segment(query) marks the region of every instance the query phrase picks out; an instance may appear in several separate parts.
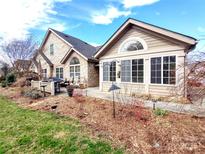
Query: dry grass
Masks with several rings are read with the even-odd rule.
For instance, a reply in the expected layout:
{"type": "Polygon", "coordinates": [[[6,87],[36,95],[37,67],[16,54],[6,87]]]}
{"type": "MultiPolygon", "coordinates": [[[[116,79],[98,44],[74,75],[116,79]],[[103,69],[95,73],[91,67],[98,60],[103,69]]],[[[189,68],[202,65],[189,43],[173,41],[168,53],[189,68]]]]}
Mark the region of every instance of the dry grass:
{"type": "Polygon", "coordinates": [[[128,153],[178,153],[182,154],[197,153],[205,153],[205,118],[197,118],[192,116],[180,114],[170,113],[166,116],[162,117],[153,115],[152,110],[141,108],[143,107],[124,106],[117,104],[117,114],[115,119],[113,119],[112,114],[112,103],[104,100],[86,97],[82,98],[71,98],[64,96],[57,96],[53,97],[48,97],[39,101],[31,103],[22,103],[22,106],[27,107],[38,110],[50,111],[55,113],[72,117],[78,119],[82,123],[88,127],[93,135],[112,141],[113,145],[119,147],[125,147],[128,153]],[[52,109],[51,107],[57,105],[57,109],[52,109]],[[83,108],[81,107],[82,103],[83,99],[83,108]]]}

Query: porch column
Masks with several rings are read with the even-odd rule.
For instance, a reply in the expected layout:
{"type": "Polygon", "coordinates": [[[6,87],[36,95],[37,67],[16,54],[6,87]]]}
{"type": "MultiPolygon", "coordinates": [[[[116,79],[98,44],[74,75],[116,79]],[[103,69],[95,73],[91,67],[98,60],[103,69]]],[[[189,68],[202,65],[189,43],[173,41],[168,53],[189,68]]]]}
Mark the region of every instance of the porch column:
{"type": "Polygon", "coordinates": [[[103,79],[103,64],[101,60],[99,63],[99,87],[100,91],[104,90],[102,89],[103,79]]]}

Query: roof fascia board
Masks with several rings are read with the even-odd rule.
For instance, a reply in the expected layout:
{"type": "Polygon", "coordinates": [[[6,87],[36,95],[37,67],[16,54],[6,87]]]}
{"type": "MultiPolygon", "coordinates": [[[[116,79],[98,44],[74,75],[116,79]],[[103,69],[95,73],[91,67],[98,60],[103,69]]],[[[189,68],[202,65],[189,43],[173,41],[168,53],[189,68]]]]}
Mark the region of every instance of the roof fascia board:
{"type": "Polygon", "coordinates": [[[162,28],[154,26],[144,23],[131,19],[130,18],[129,22],[140,27],[153,31],[164,35],[167,36],[172,37],[170,38],[176,39],[189,44],[193,45],[197,42],[195,40],[187,37],[180,34],[175,33],[168,30],[166,30],[162,28]]]}
{"type": "Polygon", "coordinates": [[[120,34],[129,24],[134,24],[132,25],[138,26],[142,28],[147,29],[154,32],[159,33],[159,34],[167,36],[176,40],[178,40],[185,43],[192,45],[195,45],[197,43],[196,40],[193,39],[182,35],[182,34],[175,33],[165,29],[144,23],[133,19],[128,19],[108,40],[96,53],[94,56],[94,58],[98,58],[98,57],[105,48],[120,34]]]}
{"type": "Polygon", "coordinates": [[[71,53],[73,51],[71,47],[60,62],[61,64],[65,64],[68,58],[68,57],[71,53]]]}
{"type": "Polygon", "coordinates": [[[77,50],[74,48],[72,48],[73,50],[81,56],[86,60],[88,60],[88,58],[86,57],[77,50]]]}
{"type": "Polygon", "coordinates": [[[99,57],[97,56],[100,55],[101,52],[106,48],[108,44],[110,44],[115,37],[119,35],[124,28],[128,26],[129,23],[128,20],[116,31],[115,32],[108,40],[99,50],[99,52],[98,50],[94,56],[94,58],[95,58],[99,57]]]}
{"type": "Polygon", "coordinates": [[[52,32],[60,39],[70,46],[71,48],[72,49],[76,52],[86,60],[88,60],[88,58],[86,57],[81,53],[73,47],[73,45],[68,42],[61,37],[51,29],[48,29],[52,32]]]}
{"type": "Polygon", "coordinates": [[[55,34],[58,38],[68,45],[72,47],[74,46],[68,42],[56,33],[51,29],[48,29],[55,34]]]}

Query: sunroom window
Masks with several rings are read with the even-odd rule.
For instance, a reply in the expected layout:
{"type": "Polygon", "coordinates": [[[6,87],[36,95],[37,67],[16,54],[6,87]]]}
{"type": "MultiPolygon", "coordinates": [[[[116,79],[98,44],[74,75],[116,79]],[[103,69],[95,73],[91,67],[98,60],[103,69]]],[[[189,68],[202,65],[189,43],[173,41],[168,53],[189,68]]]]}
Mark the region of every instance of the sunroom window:
{"type": "Polygon", "coordinates": [[[121,81],[124,82],[132,82],[130,81],[137,83],[143,83],[144,81],[144,63],[143,59],[135,59],[131,60],[122,60],[121,63],[121,81]]]}
{"type": "Polygon", "coordinates": [[[176,60],[175,56],[165,56],[167,57],[163,57],[163,84],[175,84],[176,76],[176,60]]]}
{"type": "Polygon", "coordinates": [[[176,82],[176,56],[163,56],[165,57],[161,57],[151,58],[151,83],[158,84],[175,84],[176,82]]]}
{"type": "Polygon", "coordinates": [[[116,62],[104,62],[103,65],[103,81],[116,81],[116,62]]]}
{"type": "Polygon", "coordinates": [[[125,60],[121,61],[121,81],[124,82],[130,82],[131,80],[131,61],[129,60],[125,60]]]}

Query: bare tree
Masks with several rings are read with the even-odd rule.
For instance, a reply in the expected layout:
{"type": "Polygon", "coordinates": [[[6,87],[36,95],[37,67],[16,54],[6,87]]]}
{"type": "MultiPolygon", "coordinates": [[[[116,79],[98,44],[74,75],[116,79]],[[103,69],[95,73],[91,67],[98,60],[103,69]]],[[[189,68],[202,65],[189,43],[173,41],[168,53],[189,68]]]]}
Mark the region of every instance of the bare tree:
{"type": "Polygon", "coordinates": [[[203,102],[205,98],[205,51],[196,51],[196,54],[190,58],[188,64],[187,63],[188,68],[187,79],[187,87],[188,97],[191,101],[199,104],[203,103],[203,102]]]}
{"type": "Polygon", "coordinates": [[[5,63],[7,62],[1,61],[0,62],[0,68],[3,74],[3,76],[6,76],[9,72],[10,68],[9,64],[5,63]]]}
{"type": "Polygon", "coordinates": [[[30,59],[33,55],[35,51],[37,48],[37,43],[34,41],[32,36],[31,36],[21,40],[16,40],[16,39],[9,42],[6,42],[2,43],[1,47],[5,55],[8,57],[9,61],[9,62],[12,66],[14,68],[18,71],[19,71],[19,63],[16,63],[17,60],[26,60],[30,59]]]}

